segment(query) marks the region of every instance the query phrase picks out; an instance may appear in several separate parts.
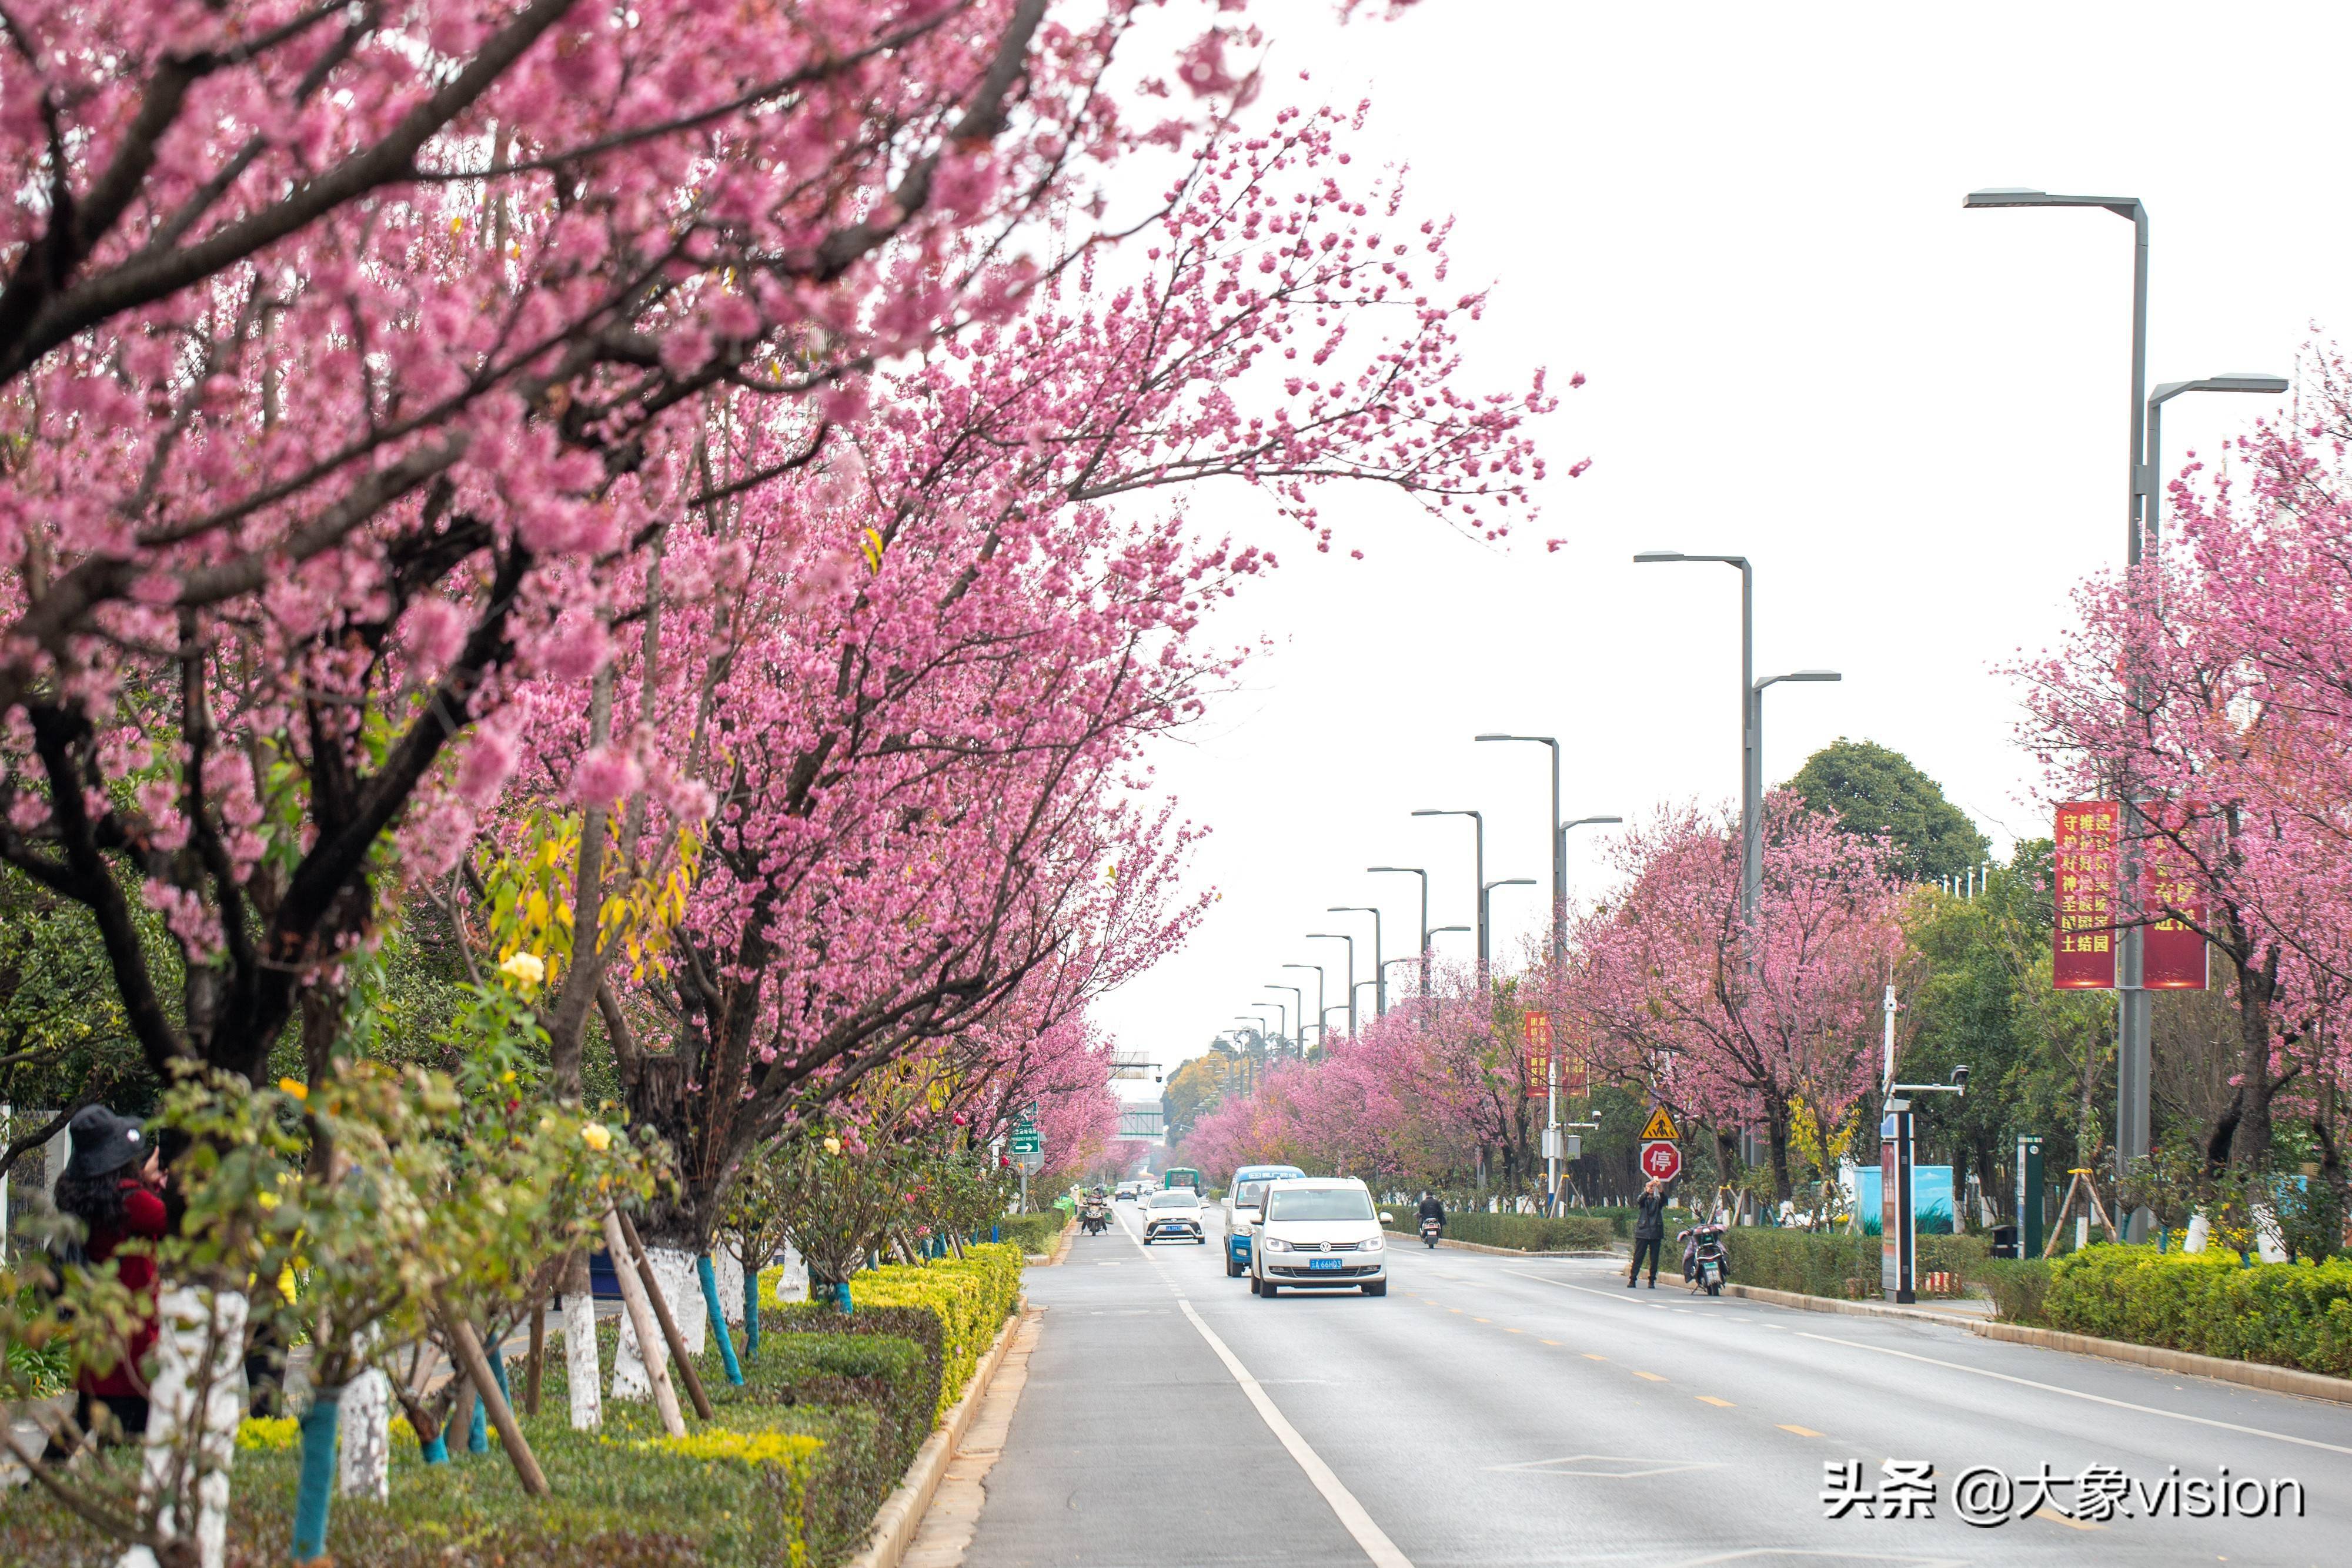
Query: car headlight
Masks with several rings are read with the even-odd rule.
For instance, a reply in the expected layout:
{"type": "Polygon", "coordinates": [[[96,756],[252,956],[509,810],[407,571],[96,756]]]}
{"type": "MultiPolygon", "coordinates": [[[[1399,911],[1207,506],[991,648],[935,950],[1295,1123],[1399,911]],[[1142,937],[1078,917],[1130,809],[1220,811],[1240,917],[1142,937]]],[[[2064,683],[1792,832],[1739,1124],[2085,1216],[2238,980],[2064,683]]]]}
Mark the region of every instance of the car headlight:
{"type": "Polygon", "coordinates": [[[1360,1251],[1378,1251],[1383,1249],[1384,1242],[1380,1236],[1376,1235],[1360,1244],[1360,1251]]]}
{"type": "Polygon", "coordinates": [[[1264,1239],[1264,1244],[1269,1251],[1286,1252],[1293,1249],[1291,1243],[1278,1238],[1269,1236],[1264,1239]]]}

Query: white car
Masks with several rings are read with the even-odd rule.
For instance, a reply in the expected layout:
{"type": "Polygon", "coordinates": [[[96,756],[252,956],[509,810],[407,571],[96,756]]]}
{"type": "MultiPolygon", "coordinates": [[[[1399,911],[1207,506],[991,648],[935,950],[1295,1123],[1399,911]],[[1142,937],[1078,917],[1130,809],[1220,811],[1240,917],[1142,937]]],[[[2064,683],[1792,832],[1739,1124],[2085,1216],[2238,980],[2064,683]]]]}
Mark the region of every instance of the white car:
{"type": "Polygon", "coordinates": [[[1114,1201],[1133,1201],[1137,1197],[1139,1184],[1133,1181],[1121,1181],[1115,1189],[1114,1201]]]}
{"type": "Polygon", "coordinates": [[[1202,1210],[1198,1193],[1187,1188],[1174,1188],[1153,1192],[1144,1200],[1140,1214],[1143,1225],[1142,1241],[1147,1246],[1156,1239],[1190,1239],[1205,1246],[1202,1210]]]}
{"type": "Polygon", "coordinates": [[[1269,1183],[1254,1232],[1250,1265],[1251,1290],[1262,1299],[1273,1299],[1281,1289],[1320,1290],[1360,1289],[1368,1296],[1386,1295],[1384,1222],[1364,1182],[1350,1178],[1288,1178],[1269,1183]]]}

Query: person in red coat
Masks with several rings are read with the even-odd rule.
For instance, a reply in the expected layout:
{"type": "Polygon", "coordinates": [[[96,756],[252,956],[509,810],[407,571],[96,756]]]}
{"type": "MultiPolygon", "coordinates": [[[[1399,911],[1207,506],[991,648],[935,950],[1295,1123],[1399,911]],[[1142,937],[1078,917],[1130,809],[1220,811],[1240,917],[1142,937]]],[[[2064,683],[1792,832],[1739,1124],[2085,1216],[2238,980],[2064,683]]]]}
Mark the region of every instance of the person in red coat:
{"type": "Polygon", "coordinates": [[[83,1434],[91,1434],[99,1406],[108,1409],[124,1434],[144,1434],[150,1406],[142,1365],[157,1338],[157,1293],[155,1260],[143,1249],[117,1257],[118,1250],[134,1239],[153,1243],[167,1234],[168,1216],[158,1188],[159,1159],[137,1123],[94,1104],[78,1113],[70,1124],[72,1152],[53,1194],[57,1209],[79,1218],[86,1228],[85,1256],[91,1266],[115,1261],[120,1281],[143,1304],[142,1322],[126,1346],[122,1359],[104,1371],[86,1366],[78,1378],[76,1424],[83,1434]]]}

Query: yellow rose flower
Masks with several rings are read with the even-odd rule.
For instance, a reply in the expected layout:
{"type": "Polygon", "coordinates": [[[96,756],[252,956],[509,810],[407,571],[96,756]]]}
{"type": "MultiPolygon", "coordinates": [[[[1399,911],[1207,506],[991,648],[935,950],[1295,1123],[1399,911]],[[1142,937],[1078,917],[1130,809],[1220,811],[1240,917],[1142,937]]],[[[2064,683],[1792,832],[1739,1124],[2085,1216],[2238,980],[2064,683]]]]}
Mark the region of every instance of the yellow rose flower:
{"type": "Polygon", "coordinates": [[[583,1142],[593,1150],[600,1153],[609,1149],[613,1135],[611,1130],[601,1123],[591,1122],[582,1125],[581,1135],[583,1142]]]}
{"type": "Polygon", "coordinates": [[[289,1077],[280,1079],[278,1086],[281,1092],[299,1101],[307,1101],[309,1091],[305,1084],[289,1077]]]}
{"type": "Polygon", "coordinates": [[[499,972],[512,979],[526,985],[536,986],[544,980],[546,971],[544,962],[537,955],[519,951],[499,965],[499,972]]]}
{"type": "Polygon", "coordinates": [[[828,1155],[837,1155],[841,1153],[842,1144],[837,1137],[828,1136],[824,1141],[824,1147],[828,1155]]]}

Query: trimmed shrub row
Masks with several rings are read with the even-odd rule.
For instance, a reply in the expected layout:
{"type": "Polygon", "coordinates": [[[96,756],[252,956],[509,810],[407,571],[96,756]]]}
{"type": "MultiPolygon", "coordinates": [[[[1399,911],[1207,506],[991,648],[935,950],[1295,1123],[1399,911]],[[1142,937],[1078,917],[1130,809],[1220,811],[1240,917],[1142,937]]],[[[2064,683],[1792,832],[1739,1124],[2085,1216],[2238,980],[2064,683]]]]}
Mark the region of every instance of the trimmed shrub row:
{"type": "Polygon", "coordinates": [[[1026,1254],[1049,1254],[1064,1230],[1074,1220],[1072,1212],[1055,1210],[1041,1213],[1006,1217],[997,1223],[1003,1242],[1019,1245],[1026,1254]]]}
{"type": "Polygon", "coordinates": [[[2242,1265],[2234,1252],[2159,1253],[2151,1248],[2102,1244],[2039,1266],[2048,1279],[2038,1320],[2051,1328],[2221,1357],[2292,1367],[2338,1376],[2352,1376],[2352,1260],[2336,1259],[2316,1265],[2292,1263],[2242,1265]]]}
{"type": "MultiPolygon", "coordinates": [[[[1882,1289],[1882,1243],[1877,1237],[1741,1226],[1726,1231],[1728,1276],[1732,1281],[1761,1288],[1842,1299],[1876,1297],[1882,1289]]],[[[1988,1244],[1984,1238],[1963,1235],[1923,1235],[1918,1238],[1916,1269],[1923,1296],[1927,1276],[1933,1271],[1951,1274],[1955,1295],[1987,1259],[1988,1244]]]]}
{"type": "MultiPolygon", "coordinates": [[[[1611,1249],[1618,1238],[1606,1220],[1578,1213],[1551,1217],[1493,1214],[1475,1211],[1455,1212],[1448,1210],[1444,1231],[1448,1239],[1535,1252],[1611,1249]]],[[[1387,1210],[1395,1218],[1385,1228],[1404,1236],[1417,1236],[1418,1224],[1409,1206],[1395,1206],[1387,1210]]]]}

